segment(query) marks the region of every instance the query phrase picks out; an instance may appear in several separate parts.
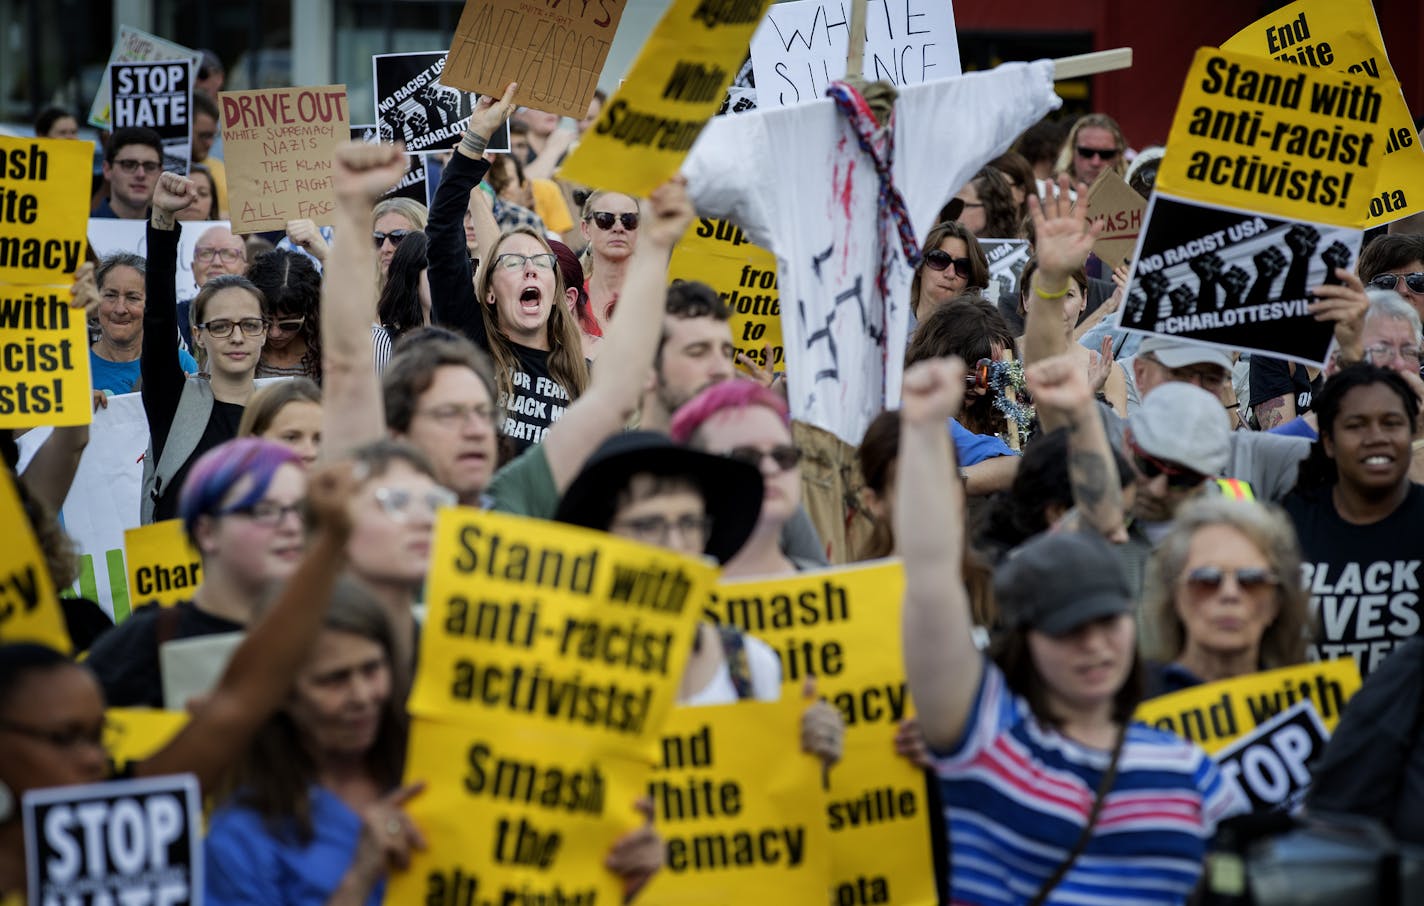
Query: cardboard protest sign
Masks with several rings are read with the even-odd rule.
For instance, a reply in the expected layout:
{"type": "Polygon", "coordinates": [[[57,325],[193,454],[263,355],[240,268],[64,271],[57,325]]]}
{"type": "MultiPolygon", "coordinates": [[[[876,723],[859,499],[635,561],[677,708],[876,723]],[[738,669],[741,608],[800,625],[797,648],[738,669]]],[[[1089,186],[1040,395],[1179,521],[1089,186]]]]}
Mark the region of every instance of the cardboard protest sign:
{"type": "Polygon", "coordinates": [[[109,80],[112,91],[111,116],[114,128],[141,127],[152,129],[161,137],[163,146],[162,170],[188,174],[191,155],[192,79],[193,65],[187,60],[113,63],[109,68],[109,80]]]}
{"type": "Polygon", "coordinates": [[[713,116],[746,52],[747,43],[770,0],[737,0],[725,3],[709,3],[704,0],[674,0],[658,23],[620,87],[566,159],[558,174],[562,179],[642,197],[675,174],[708,120],[713,116]]]}
{"type": "Polygon", "coordinates": [[[374,55],[372,59],[376,123],[381,143],[403,142],[408,153],[448,150],[458,143],[473,110],[473,98],[468,93],[444,84],[440,79],[446,63],[445,51],[374,55]]]}
{"type": "MultiPolygon", "coordinates": [[[[428,206],[431,198],[428,180],[428,174],[424,155],[412,154],[407,156],[407,171],[398,184],[382,195],[382,199],[390,197],[406,197],[428,206]]],[[[373,125],[353,125],[350,131],[351,141],[377,143],[379,139],[377,127],[373,125]]]]}
{"type": "Polygon", "coordinates": [[[644,794],[651,761],[593,743],[583,747],[565,734],[515,726],[499,718],[487,725],[418,718],[412,724],[406,767],[407,782],[424,781],[428,788],[405,807],[429,843],[431,848],[413,854],[410,869],[390,875],[385,902],[466,904],[503,903],[621,903],[621,882],[603,864],[614,841],[643,823],[633,804],[644,794]]]}
{"type": "Polygon", "coordinates": [[[89,216],[89,189],[92,166],[92,147],[88,143],[54,139],[22,139],[0,136],[0,237],[0,285],[38,285],[67,283],[85,259],[84,228],[89,216]]]}
{"type": "Polygon", "coordinates": [[[319,225],[332,225],[335,201],[331,174],[335,149],[349,138],[349,115],[345,85],[222,92],[220,96],[232,231],[241,234],[271,230],[284,230],[289,220],[310,219],[319,225]]]}
{"type": "Polygon", "coordinates": [[[1311,702],[1327,731],[1333,731],[1345,704],[1361,686],[1360,671],[1352,659],[1310,663],[1251,674],[1236,678],[1202,685],[1145,701],[1139,705],[1134,718],[1155,727],[1172,732],[1199,745],[1207,752],[1215,754],[1301,701],[1311,702]]]}
{"type": "Polygon", "coordinates": [[[82,903],[201,903],[203,886],[201,798],[196,778],[189,774],[86,785],[38,789],[24,793],[22,808],[28,880],[28,902],[35,904],[82,903]]]}
{"type": "Polygon", "coordinates": [[[656,825],[665,842],[665,865],[638,899],[652,906],[681,906],[738,903],[823,903],[830,880],[830,841],[825,819],[826,796],[821,787],[821,766],[817,758],[800,751],[800,719],[806,704],[789,695],[778,702],[741,702],[717,706],[675,708],[663,730],[662,761],[650,784],[656,825]]]}
{"type": "Polygon", "coordinates": [[[786,367],[780,317],[781,311],[775,258],[771,253],[752,244],[740,228],[728,221],[702,218],[693,224],[675,247],[669,266],[669,280],[697,281],[710,285],[733,312],[729,324],[737,353],[745,355],[762,366],[784,373],[786,367]],[[770,347],[771,364],[765,361],[766,347],[770,347]]]}
{"type": "Polygon", "coordinates": [[[1105,170],[1092,186],[1088,198],[1090,220],[1103,223],[1103,228],[1093,246],[1093,254],[1113,268],[1120,267],[1136,247],[1147,201],[1133,189],[1113,170],[1105,170]]]}
{"type": "Polygon", "coordinates": [[[995,304],[1007,297],[1015,307],[1020,301],[1019,289],[1020,276],[1032,253],[1032,248],[1026,240],[1004,239],[980,239],[979,243],[986,256],[989,269],[989,284],[983,291],[984,298],[995,304]]]}
{"type": "Polygon", "coordinates": [[[836,901],[860,902],[858,890],[885,891],[888,898],[867,900],[929,906],[937,903],[931,825],[939,819],[931,803],[923,771],[894,753],[893,738],[900,722],[911,715],[900,638],[900,610],[904,581],[899,561],[884,561],[841,569],[812,571],[770,580],[719,583],[704,608],[705,617],[717,623],[734,625],[769,644],[782,661],[783,699],[799,700],[808,675],[816,677],[817,693],[839,709],[846,724],[845,754],[831,774],[827,816],[832,838],[832,881],[836,901]]]}
{"type": "Polygon", "coordinates": [[[57,426],[87,425],[92,417],[90,364],[87,328],[84,311],[70,309],[71,294],[68,286],[0,287],[0,428],[22,428],[40,425],[57,426]]]}
{"type": "MultiPolygon", "coordinates": [[[[787,106],[823,97],[830,83],[846,77],[852,3],[847,0],[795,0],[772,4],[749,44],[755,74],[758,109],[787,106]]],[[[898,87],[962,75],[952,4],[949,0],[887,0],[867,5],[863,76],[869,81],[884,80],[898,87]]]]}
{"type": "Polygon", "coordinates": [[[171,519],[127,530],[124,534],[124,554],[129,582],[129,596],[134,608],[152,603],[169,606],[191,599],[202,578],[201,556],[188,539],[181,520],[171,519]]]}
{"type": "Polygon", "coordinates": [[[183,46],[121,23],[118,27],[118,37],[105,67],[88,117],[89,124],[100,129],[111,129],[110,108],[112,96],[109,67],[116,63],[135,61],[185,60],[197,67],[202,55],[183,46]]]}
{"type": "MultiPolygon", "coordinates": [[[[1380,121],[1384,128],[1382,156],[1377,167],[1375,187],[1369,202],[1367,227],[1375,227],[1424,210],[1424,151],[1388,56],[1371,0],[1300,0],[1277,10],[1246,27],[1220,46],[1224,50],[1268,57],[1279,61],[1353,74],[1354,78],[1376,80],[1381,97],[1380,121]]],[[[1417,47],[1407,47],[1408,52],[1417,52],[1417,47]]]]}
{"type": "Polygon", "coordinates": [[[121,771],[130,763],[143,760],[158,752],[187,724],[190,718],[185,711],[172,711],[149,708],[108,708],[105,712],[104,747],[116,769],[121,771]]]}
{"type": "Polygon", "coordinates": [[[1383,96],[1374,84],[1351,77],[1295,67],[1259,58],[1201,48],[1189,72],[1134,259],[1126,302],[1118,315],[1120,328],[1263,352],[1310,365],[1322,364],[1330,341],[1330,324],[1317,322],[1307,311],[1310,287],[1335,279],[1334,268],[1353,268],[1381,147],[1379,122],[1383,96]]]}
{"type": "Polygon", "coordinates": [[[9,527],[6,543],[0,547],[0,643],[31,642],[46,645],[66,653],[70,651],[71,645],[47,564],[23,508],[12,478],[6,469],[0,476],[0,524],[9,527]]]}
{"type": "Polygon", "coordinates": [[[508,83],[519,82],[522,104],[581,120],[587,113],[627,0],[601,0],[597,3],[538,6],[518,0],[467,0],[451,46],[444,84],[482,94],[502,95],[508,83]]]}
{"type": "Polygon", "coordinates": [[[700,604],[711,586],[716,569],[698,560],[580,528],[463,508],[447,508],[438,515],[427,589],[427,617],[421,637],[420,668],[408,706],[413,714],[461,721],[499,719],[509,727],[530,725],[546,733],[555,728],[570,736],[652,747],[664,716],[671,709],[691,646],[700,604]]]}
{"type": "Polygon", "coordinates": [[[1226,777],[1237,783],[1252,805],[1253,811],[1292,810],[1302,803],[1311,781],[1310,764],[1323,754],[1329,736],[1312,702],[1303,700],[1264,723],[1235,743],[1217,753],[1215,759],[1226,777]]]}
{"type": "MultiPolygon", "coordinates": [[[[123,220],[108,218],[93,218],[88,221],[87,236],[91,248],[98,259],[119,252],[129,252],[147,257],[146,221],[123,220]]],[[[181,224],[175,281],[176,299],[187,300],[195,296],[198,290],[193,270],[195,247],[206,232],[213,228],[231,229],[230,221],[186,221],[181,224]]]]}

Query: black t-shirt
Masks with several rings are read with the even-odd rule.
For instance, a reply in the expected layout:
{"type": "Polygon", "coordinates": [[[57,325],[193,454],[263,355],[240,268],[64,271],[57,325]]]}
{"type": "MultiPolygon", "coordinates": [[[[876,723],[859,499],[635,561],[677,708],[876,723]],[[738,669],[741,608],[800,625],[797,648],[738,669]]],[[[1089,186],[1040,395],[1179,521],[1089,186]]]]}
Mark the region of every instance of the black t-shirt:
{"type": "Polygon", "coordinates": [[[1312,612],[1318,615],[1317,638],[1308,651],[1311,661],[1354,656],[1363,676],[1379,666],[1398,644],[1417,635],[1421,625],[1420,602],[1421,564],[1424,550],[1424,486],[1413,484],[1403,504],[1387,517],[1368,526],[1345,522],[1337,513],[1328,487],[1309,495],[1291,494],[1282,503],[1295,526],[1303,553],[1305,583],[1311,596],[1312,612]]]}
{"type": "MultiPolygon", "coordinates": [[[[245,406],[215,400],[211,414],[204,432],[192,454],[176,472],[171,480],[162,488],[155,509],[154,521],[177,518],[179,514],[179,501],[182,487],[193,464],[206,452],[223,443],[236,437],[245,406]]],[[[161,458],[160,448],[155,445],[155,453],[161,458]]]]}
{"type": "Polygon", "coordinates": [[[504,412],[503,433],[510,438],[516,450],[521,452],[529,446],[542,441],[550,425],[561,417],[565,408],[569,405],[569,395],[565,388],[555,382],[550,375],[548,364],[548,352],[511,344],[518,358],[519,367],[512,373],[513,391],[511,398],[501,401],[501,408],[504,412]]]}
{"type": "MultiPolygon", "coordinates": [[[[152,604],[135,612],[125,621],[101,637],[94,645],[86,662],[97,676],[105,692],[108,705],[115,707],[163,707],[163,688],[159,655],[158,620],[161,608],[152,604]]],[[[174,606],[178,616],[170,638],[163,641],[243,631],[244,625],[199,610],[187,601],[174,606]]]]}
{"type": "Polygon", "coordinates": [[[1306,366],[1264,356],[1252,356],[1249,375],[1250,383],[1249,405],[1253,407],[1277,397],[1289,396],[1293,399],[1297,417],[1312,410],[1314,396],[1323,387],[1324,379],[1323,372],[1311,381],[1306,366]]]}

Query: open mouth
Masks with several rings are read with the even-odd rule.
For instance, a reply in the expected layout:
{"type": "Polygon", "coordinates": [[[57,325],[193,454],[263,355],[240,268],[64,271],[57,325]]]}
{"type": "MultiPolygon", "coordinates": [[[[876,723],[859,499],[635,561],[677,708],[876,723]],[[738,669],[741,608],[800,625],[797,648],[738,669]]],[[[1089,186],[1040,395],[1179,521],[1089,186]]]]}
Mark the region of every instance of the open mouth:
{"type": "Polygon", "coordinates": [[[538,313],[541,307],[542,298],[542,294],[539,288],[534,286],[524,288],[519,297],[520,307],[527,313],[538,313]]]}

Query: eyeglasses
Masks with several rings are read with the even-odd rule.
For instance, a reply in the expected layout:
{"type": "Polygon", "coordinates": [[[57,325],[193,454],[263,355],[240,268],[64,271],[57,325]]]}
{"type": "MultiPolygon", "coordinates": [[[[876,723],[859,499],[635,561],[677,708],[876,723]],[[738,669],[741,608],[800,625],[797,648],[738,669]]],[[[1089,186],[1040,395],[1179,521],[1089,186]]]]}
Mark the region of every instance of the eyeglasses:
{"type": "Polygon", "coordinates": [[[537,270],[552,271],[558,261],[553,253],[540,253],[532,255],[524,255],[516,253],[504,253],[497,256],[494,263],[496,267],[511,271],[523,269],[527,263],[532,263],[537,270]]]}
{"type": "Polygon", "coordinates": [[[1128,445],[1132,453],[1134,467],[1144,479],[1152,480],[1163,474],[1167,477],[1167,484],[1170,489],[1183,490],[1195,488],[1206,480],[1206,476],[1180,465],[1161,460],[1143,451],[1135,442],[1128,438],[1128,445]]]}
{"type": "Polygon", "coordinates": [[[639,213],[626,213],[616,214],[609,212],[593,212],[587,219],[592,220],[599,229],[606,231],[613,228],[615,221],[620,222],[626,231],[636,230],[639,225],[639,213]]]}
{"type": "Polygon", "coordinates": [[[293,319],[286,319],[269,322],[268,326],[269,330],[274,327],[279,331],[283,333],[294,333],[301,330],[305,321],[305,316],[293,319]]]}
{"type": "Polygon", "coordinates": [[[225,338],[231,336],[235,328],[239,328],[244,335],[250,337],[257,337],[266,332],[268,322],[264,319],[256,318],[247,318],[237,321],[222,319],[205,322],[196,325],[198,329],[205,330],[214,338],[225,338]]]}
{"type": "Polygon", "coordinates": [[[1209,365],[1186,366],[1175,368],[1167,366],[1152,354],[1143,354],[1141,357],[1167,370],[1172,380],[1182,382],[1195,384],[1208,392],[1217,393],[1224,387],[1228,379],[1226,371],[1219,366],[1209,365]]]}
{"type": "Polygon", "coordinates": [[[132,174],[141,168],[147,174],[153,174],[158,172],[160,168],[160,163],[153,161],[142,161],[134,159],[127,158],[123,159],[116,159],[112,164],[125,173],[132,174]]]}
{"type": "Polygon", "coordinates": [[[1215,566],[1200,566],[1189,571],[1184,579],[1187,586],[1196,592],[1203,593],[1215,592],[1222,586],[1227,576],[1231,576],[1241,590],[1248,593],[1275,587],[1279,584],[1279,579],[1272,570],[1262,567],[1245,567],[1227,571],[1215,566]]]}
{"type": "Polygon", "coordinates": [[[415,231],[406,229],[399,229],[386,232],[373,232],[372,237],[375,247],[379,250],[387,239],[393,247],[399,246],[403,239],[415,231]]]}
{"type": "Polygon", "coordinates": [[[59,749],[73,749],[83,745],[102,748],[104,735],[109,726],[108,721],[102,721],[96,726],[90,727],[68,726],[56,731],[7,720],[0,720],[0,732],[8,732],[38,740],[59,749]]]}
{"type": "Polygon", "coordinates": [[[415,507],[418,502],[424,504],[426,512],[432,516],[441,508],[455,505],[458,501],[457,495],[442,487],[433,488],[421,494],[405,489],[386,487],[379,487],[374,492],[374,496],[384,512],[394,520],[400,522],[408,521],[414,514],[415,507]]]}
{"type": "Polygon", "coordinates": [[[967,257],[955,257],[940,249],[934,249],[924,255],[925,266],[934,271],[943,271],[952,266],[957,274],[961,277],[967,279],[971,279],[971,259],[967,257]]]}
{"type": "Polygon", "coordinates": [[[732,448],[725,455],[734,460],[759,468],[766,457],[771,458],[780,471],[787,471],[797,466],[802,457],[801,451],[792,445],[778,445],[766,451],[750,446],[741,446],[732,448]]]}
{"type": "Polygon", "coordinates": [[[676,531],[683,539],[693,542],[699,547],[704,545],[712,530],[712,518],[708,516],[696,516],[688,514],[672,520],[660,515],[620,520],[613,523],[613,528],[623,528],[638,541],[649,544],[666,545],[671,537],[671,532],[676,531]]]}
{"type": "Polygon", "coordinates": [[[1076,150],[1078,155],[1086,159],[1100,159],[1104,161],[1112,161],[1117,155],[1117,149],[1108,149],[1090,148],[1082,146],[1077,146],[1076,150]]]}
{"type": "Polygon", "coordinates": [[[288,514],[297,515],[299,522],[303,517],[306,505],[301,501],[291,504],[283,504],[269,500],[261,500],[251,505],[227,510],[221,515],[235,515],[244,517],[259,525],[274,527],[280,525],[288,514]]]}
{"type": "Polygon", "coordinates": [[[1387,366],[1397,354],[1403,361],[1418,363],[1421,357],[1421,348],[1417,346],[1396,347],[1384,343],[1380,343],[1364,348],[1363,352],[1370,362],[1377,366],[1387,366]]]}
{"type": "Polygon", "coordinates": [[[195,260],[206,262],[212,261],[216,257],[229,264],[245,259],[245,253],[243,249],[199,247],[194,252],[195,260]]]}
{"type": "Polygon", "coordinates": [[[425,415],[444,427],[449,428],[466,425],[472,418],[481,423],[492,424],[495,418],[494,411],[487,405],[442,404],[423,411],[417,411],[415,415],[425,415]]]}
{"type": "Polygon", "coordinates": [[[1392,274],[1380,274],[1370,280],[1369,285],[1375,287],[1387,290],[1394,290],[1399,280],[1403,279],[1408,289],[1415,293],[1424,294],[1424,272],[1415,272],[1404,275],[1392,274]]]}

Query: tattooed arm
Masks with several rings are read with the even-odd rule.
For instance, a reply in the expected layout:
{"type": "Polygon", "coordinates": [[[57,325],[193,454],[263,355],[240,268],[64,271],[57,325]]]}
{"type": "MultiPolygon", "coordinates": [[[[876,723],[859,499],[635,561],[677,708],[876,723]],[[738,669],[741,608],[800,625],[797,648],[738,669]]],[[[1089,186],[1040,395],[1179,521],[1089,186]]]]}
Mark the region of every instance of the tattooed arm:
{"type": "Polygon", "coordinates": [[[1293,420],[1296,416],[1295,404],[1293,394],[1288,394],[1269,399],[1252,407],[1260,430],[1267,431],[1293,420]]]}
{"type": "Polygon", "coordinates": [[[1069,354],[1048,358],[1030,367],[1025,376],[1040,413],[1050,410],[1056,414],[1058,422],[1068,427],[1068,458],[1069,476],[1076,509],[1083,521],[1110,540],[1117,537],[1123,530],[1124,510],[1120,483],[1108,438],[1084,370],[1069,354]]]}

